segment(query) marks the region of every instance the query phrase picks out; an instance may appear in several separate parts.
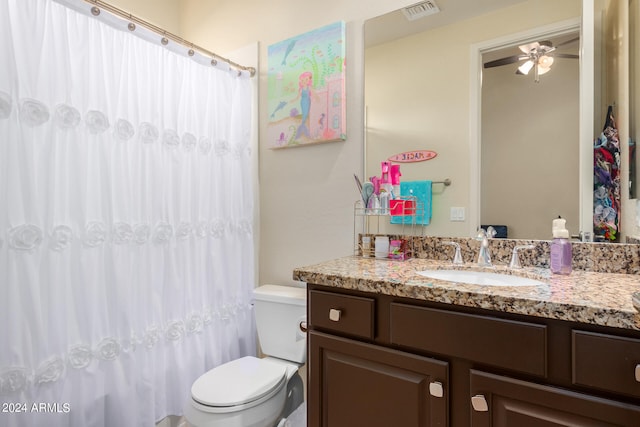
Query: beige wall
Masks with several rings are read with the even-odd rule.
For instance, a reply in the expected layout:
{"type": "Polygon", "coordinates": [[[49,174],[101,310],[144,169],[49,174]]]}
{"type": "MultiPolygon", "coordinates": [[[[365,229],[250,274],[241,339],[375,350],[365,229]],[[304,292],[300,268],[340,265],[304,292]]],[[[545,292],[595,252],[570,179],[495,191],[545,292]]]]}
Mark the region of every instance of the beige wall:
{"type": "Polygon", "coordinates": [[[266,82],[267,46],[282,40],[340,20],[346,21],[347,101],[347,141],[278,150],[269,149],[263,144],[260,148],[260,212],[261,230],[259,258],[260,266],[259,283],[292,283],[292,271],[294,267],[351,254],[353,247],[353,202],[358,198],[352,173],[362,174],[363,111],[362,98],[363,43],[362,28],[364,20],[414,2],[409,0],[390,3],[385,0],[359,1],[327,0],[318,4],[289,0],[270,1],[254,0],[239,3],[235,1],[184,0],[181,27],[187,39],[218,52],[230,51],[256,40],[260,42],[260,139],[266,141],[266,82]]]}
{"type": "Polygon", "coordinates": [[[107,0],[108,3],[133,15],[168,31],[176,35],[181,35],[180,21],[181,11],[181,2],[174,0],[107,0]]]}
{"type": "Polygon", "coordinates": [[[453,222],[449,221],[450,207],[465,207],[468,219],[471,213],[470,198],[469,116],[470,100],[470,47],[475,44],[581,16],[581,0],[558,2],[554,0],[530,0],[523,3],[475,18],[456,23],[368,49],[366,53],[367,64],[375,63],[374,67],[367,66],[366,83],[367,127],[367,171],[379,171],[379,161],[390,155],[413,149],[429,149],[438,152],[437,158],[421,163],[402,165],[403,180],[428,179],[434,180],[451,179],[453,184],[447,188],[434,186],[433,219],[426,231],[428,235],[445,236],[468,236],[469,228],[467,222],[453,222]]]}

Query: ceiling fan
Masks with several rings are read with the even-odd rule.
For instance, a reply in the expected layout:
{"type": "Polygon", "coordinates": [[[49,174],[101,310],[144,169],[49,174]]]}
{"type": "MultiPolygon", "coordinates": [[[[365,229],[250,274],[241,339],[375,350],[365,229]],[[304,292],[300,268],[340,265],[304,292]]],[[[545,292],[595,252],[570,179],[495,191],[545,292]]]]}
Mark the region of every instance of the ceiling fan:
{"type": "Polygon", "coordinates": [[[534,42],[518,46],[522,53],[520,54],[506,57],[484,63],[484,68],[490,68],[514,63],[525,60],[517,69],[516,74],[527,75],[533,68],[535,82],[538,83],[540,75],[544,74],[550,70],[555,58],[566,58],[577,59],[580,55],[555,52],[562,46],[578,41],[580,37],[577,37],[558,44],[554,46],[551,41],[546,40],[538,42],[534,42]]]}

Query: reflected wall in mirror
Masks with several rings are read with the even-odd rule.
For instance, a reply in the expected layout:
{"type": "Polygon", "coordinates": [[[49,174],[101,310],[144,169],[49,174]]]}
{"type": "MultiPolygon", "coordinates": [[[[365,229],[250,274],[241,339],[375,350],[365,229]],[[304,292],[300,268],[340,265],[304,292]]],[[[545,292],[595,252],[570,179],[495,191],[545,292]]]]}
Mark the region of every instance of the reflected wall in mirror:
{"type": "Polygon", "coordinates": [[[565,218],[571,234],[578,234],[580,221],[579,214],[579,88],[580,63],[577,58],[580,46],[578,29],[569,29],[558,34],[541,34],[533,39],[520,40],[515,45],[486,52],[482,54],[481,127],[480,172],[481,176],[480,207],[481,225],[506,225],[507,237],[517,239],[551,239],[551,221],[559,216],[565,218]],[[549,67],[537,66],[538,76],[532,58],[537,58],[537,65],[551,63],[549,67]]]}

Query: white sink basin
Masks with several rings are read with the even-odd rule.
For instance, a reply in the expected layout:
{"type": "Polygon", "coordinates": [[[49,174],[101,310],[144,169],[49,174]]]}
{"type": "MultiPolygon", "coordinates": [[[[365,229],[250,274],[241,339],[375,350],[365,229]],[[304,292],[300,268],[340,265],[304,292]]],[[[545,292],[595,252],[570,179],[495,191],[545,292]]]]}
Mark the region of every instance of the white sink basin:
{"type": "Polygon", "coordinates": [[[423,270],[416,273],[429,278],[440,280],[477,285],[490,286],[516,287],[525,286],[536,286],[545,285],[545,283],[534,279],[514,275],[486,272],[463,270],[423,270]]]}

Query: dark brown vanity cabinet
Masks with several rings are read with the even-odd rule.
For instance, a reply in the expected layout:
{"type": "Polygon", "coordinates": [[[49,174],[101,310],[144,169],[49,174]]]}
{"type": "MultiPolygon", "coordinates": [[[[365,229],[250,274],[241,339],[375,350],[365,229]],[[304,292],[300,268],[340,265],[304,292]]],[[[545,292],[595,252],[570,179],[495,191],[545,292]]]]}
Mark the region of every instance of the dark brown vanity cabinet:
{"type": "Polygon", "coordinates": [[[374,340],[376,309],[375,299],[315,291],[309,293],[309,320],[310,330],[308,334],[309,349],[308,380],[308,426],[319,427],[352,427],[356,426],[379,427],[402,426],[407,427],[448,426],[448,363],[436,359],[412,354],[370,343],[374,340]]]}
{"type": "Polygon", "coordinates": [[[617,426],[640,427],[640,335],[638,331],[614,329],[531,316],[526,316],[347,290],[308,284],[309,351],[308,378],[308,427],[379,426],[525,427],[530,426],[617,426]]]}

